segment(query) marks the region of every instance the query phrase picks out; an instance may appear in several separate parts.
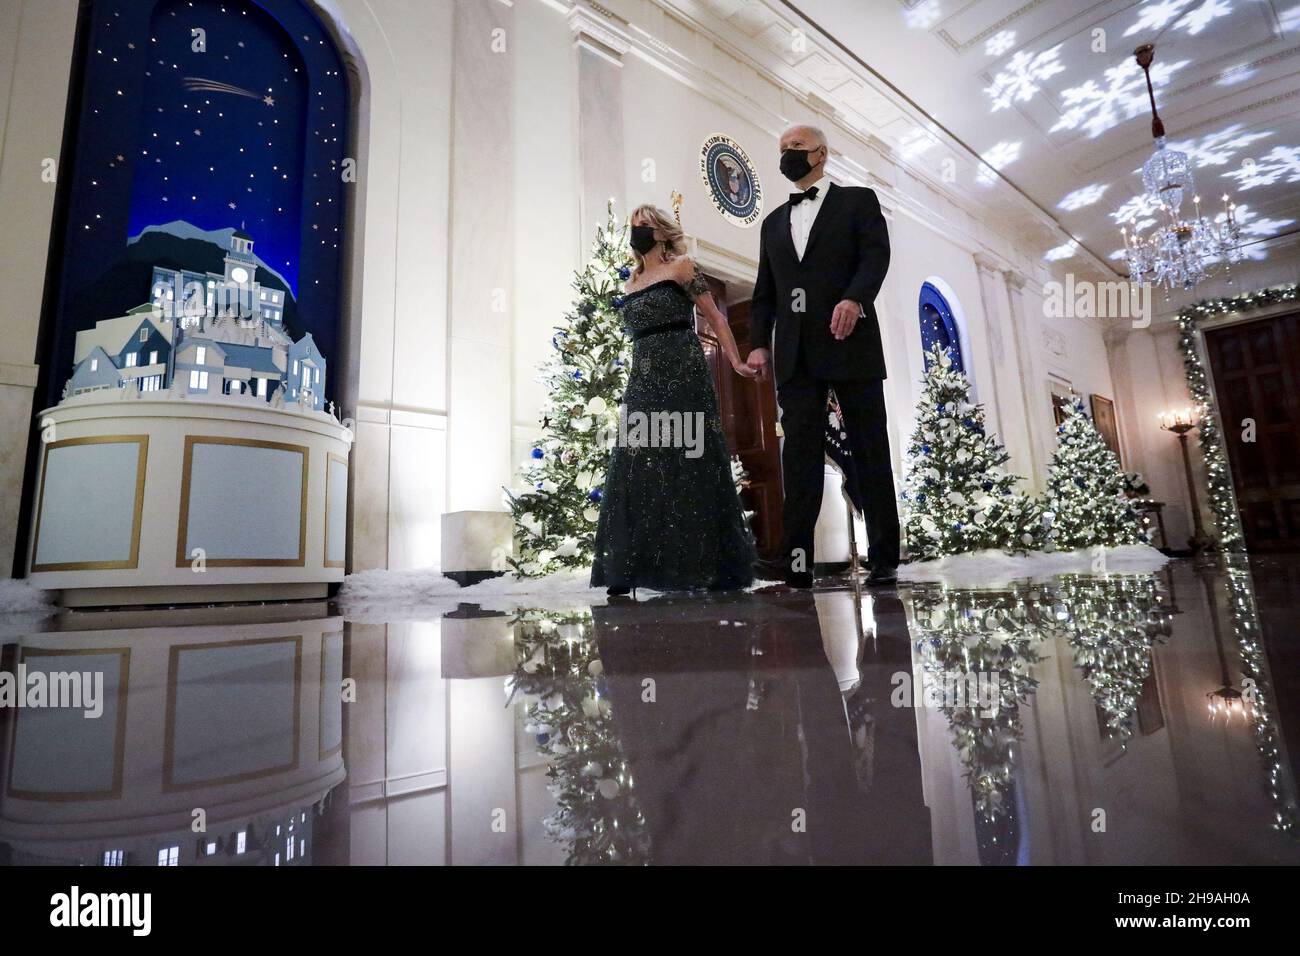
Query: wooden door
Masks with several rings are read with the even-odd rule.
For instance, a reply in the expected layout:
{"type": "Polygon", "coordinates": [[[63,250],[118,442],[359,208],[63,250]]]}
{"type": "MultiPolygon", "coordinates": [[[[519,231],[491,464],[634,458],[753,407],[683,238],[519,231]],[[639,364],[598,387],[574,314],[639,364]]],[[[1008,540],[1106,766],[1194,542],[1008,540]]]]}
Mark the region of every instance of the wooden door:
{"type": "MultiPolygon", "coordinates": [[[[748,474],[748,487],[742,497],[747,509],[754,512],[752,523],[759,553],[764,557],[774,557],[780,542],[782,493],[779,443],[776,432],[777,408],[774,383],[771,378],[762,383],[743,378],[734,372],[703,317],[697,315],[697,329],[712,371],[723,426],[731,454],[739,456],[748,474]]],[[[726,304],[724,285],[710,278],[713,294],[728,322],[743,358],[749,353],[749,301],[726,304]]]]}
{"type": "Polygon", "coordinates": [[[1206,332],[1206,342],[1247,548],[1251,551],[1300,551],[1300,313],[1224,327],[1206,332]],[[1250,424],[1254,422],[1252,442],[1250,424]]]}

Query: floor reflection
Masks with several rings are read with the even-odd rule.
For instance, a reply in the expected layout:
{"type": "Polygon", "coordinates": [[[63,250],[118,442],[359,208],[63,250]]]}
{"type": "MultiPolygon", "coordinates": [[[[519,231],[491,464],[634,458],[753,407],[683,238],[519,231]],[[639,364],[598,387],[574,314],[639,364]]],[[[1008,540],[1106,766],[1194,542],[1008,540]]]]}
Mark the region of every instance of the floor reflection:
{"type": "Polygon", "coordinates": [[[828,591],[623,601],[592,608],[431,608],[427,621],[347,622],[326,603],[134,612],[70,612],[40,625],[0,623],[0,671],[10,674],[100,670],[105,677],[103,714],[90,720],[74,709],[5,707],[0,713],[0,862],[12,864],[882,864],[1198,864],[1300,862],[1294,785],[1300,663],[1290,610],[1300,589],[1300,559],[1270,558],[1250,566],[1173,564],[1157,575],[1070,575],[990,589],[913,585],[894,592],[828,591]]]}

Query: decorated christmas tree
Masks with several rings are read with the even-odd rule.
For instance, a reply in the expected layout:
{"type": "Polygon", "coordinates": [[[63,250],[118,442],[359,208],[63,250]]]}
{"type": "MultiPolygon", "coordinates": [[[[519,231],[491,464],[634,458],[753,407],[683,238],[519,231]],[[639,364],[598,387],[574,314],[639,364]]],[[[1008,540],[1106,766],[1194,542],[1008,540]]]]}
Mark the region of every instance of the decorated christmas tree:
{"type": "Polygon", "coordinates": [[[905,531],[908,550],[915,561],[985,549],[1020,551],[1039,546],[1043,529],[1040,514],[1033,499],[1014,490],[1019,479],[1003,470],[1009,457],[1000,442],[986,432],[983,407],[970,401],[970,383],[944,350],[936,345],[929,352],[916,425],[908,447],[908,465],[903,494],[905,531]]]}
{"type": "Polygon", "coordinates": [[[616,434],[619,403],[627,382],[630,350],[618,313],[622,283],[629,277],[632,262],[624,226],[617,223],[610,205],[605,226],[598,230],[590,260],[574,277],[575,303],[552,338],[553,354],[540,371],[549,395],[542,419],[543,434],[520,469],[521,488],[507,492],[507,502],[516,523],[516,555],[509,563],[521,574],[531,576],[590,565],[607,458],[616,434]]]}
{"type": "Polygon", "coordinates": [[[943,588],[925,584],[911,589],[912,630],[922,674],[949,724],[952,741],[963,766],[981,834],[1002,835],[1015,828],[1013,794],[1016,750],[1024,734],[1020,706],[1028,704],[1036,689],[1035,668],[1042,658],[1038,649],[1045,632],[1042,626],[1048,612],[1040,589],[1019,584],[1008,591],[943,588]]]}
{"type": "Polygon", "coordinates": [[[1098,546],[1116,546],[1146,542],[1147,536],[1139,510],[1133,501],[1125,496],[1125,477],[1115,456],[1107,446],[1077,397],[1065,407],[1065,419],[1057,428],[1059,443],[1048,467],[1047,487],[1043,503],[1045,517],[1050,521],[1047,537],[1049,550],[1072,550],[1098,546]]]}
{"type": "Polygon", "coordinates": [[[590,609],[571,613],[529,611],[520,613],[516,639],[517,665],[511,682],[514,690],[524,695],[527,707],[525,731],[535,736],[539,750],[548,760],[547,774],[557,807],[544,821],[551,838],[565,845],[568,864],[648,864],[650,853],[648,830],[633,789],[631,776],[613,721],[595,641],[590,609]]]}

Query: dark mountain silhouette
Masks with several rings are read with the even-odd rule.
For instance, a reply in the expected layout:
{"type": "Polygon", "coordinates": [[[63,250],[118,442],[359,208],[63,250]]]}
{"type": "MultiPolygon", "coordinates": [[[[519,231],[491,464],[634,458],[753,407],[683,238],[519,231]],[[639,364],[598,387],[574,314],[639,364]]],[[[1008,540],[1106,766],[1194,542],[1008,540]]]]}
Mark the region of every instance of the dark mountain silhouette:
{"type": "MultiPolygon", "coordinates": [[[[165,231],[148,230],[127,246],[119,260],[71,298],[67,314],[75,316],[74,325],[77,331],[92,328],[97,321],[121,316],[131,309],[150,301],[153,266],[159,265],[169,268],[223,274],[226,247],[214,242],[195,238],[183,238],[165,231]]],[[[296,340],[305,334],[297,319],[296,302],[286,283],[270,269],[259,265],[255,278],[265,288],[283,291],[285,295],[284,322],[286,331],[296,340]]]]}

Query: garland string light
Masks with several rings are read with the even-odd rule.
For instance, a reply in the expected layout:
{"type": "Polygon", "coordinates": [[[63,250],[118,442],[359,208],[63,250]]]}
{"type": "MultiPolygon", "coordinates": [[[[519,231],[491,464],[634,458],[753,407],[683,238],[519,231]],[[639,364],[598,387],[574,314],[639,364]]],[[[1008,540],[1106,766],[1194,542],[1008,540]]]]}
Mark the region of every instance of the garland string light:
{"type": "Polygon", "coordinates": [[[1208,496],[1218,535],[1218,546],[1222,551],[1241,552],[1246,548],[1223,436],[1207,373],[1201,358],[1203,333],[1200,328],[1205,322],[1218,317],[1300,300],[1300,284],[1261,289],[1243,296],[1200,301],[1181,311],[1177,319],[1180,331],[1179,345],[1183,358],[1189,393],[1199,412],[1199,443],[1206,469],[1208,496]]]}

